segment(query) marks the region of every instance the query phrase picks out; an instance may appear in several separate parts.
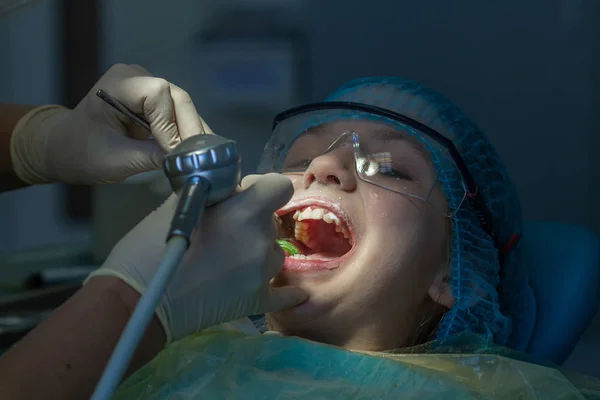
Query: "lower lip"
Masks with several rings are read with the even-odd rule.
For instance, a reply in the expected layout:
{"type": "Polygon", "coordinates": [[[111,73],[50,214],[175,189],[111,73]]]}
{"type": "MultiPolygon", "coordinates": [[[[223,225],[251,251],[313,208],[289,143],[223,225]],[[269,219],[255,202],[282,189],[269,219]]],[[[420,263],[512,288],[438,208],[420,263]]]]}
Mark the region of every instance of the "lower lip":
{"type": "Polygon", "coordinates": [[[352,249],[342,256],[338,258],[321,260],[313,260],[295,259],[290,257],[286,257],[281,271],[298,272],[307,272],[330,271],[339,268],[340,264],[350,256],[353,252],[355,247],[352,247],[352,249]]]}

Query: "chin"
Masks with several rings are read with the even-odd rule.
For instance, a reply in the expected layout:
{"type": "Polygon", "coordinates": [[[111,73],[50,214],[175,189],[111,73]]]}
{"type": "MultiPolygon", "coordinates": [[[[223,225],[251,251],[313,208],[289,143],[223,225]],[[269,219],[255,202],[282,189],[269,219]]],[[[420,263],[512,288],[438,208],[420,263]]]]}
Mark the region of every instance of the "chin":
{"type": "Polygon", "coordinates": [[[308,340],[343,347],[344,338],[349,331],[348,327],[352,322],[340,315],[336,316],[332,315],[333,307],[309,301],[292,309],[281,312],[271,313],[268,316],[269,328],[285,336],[290,336],[299,337],[308,340]]]}

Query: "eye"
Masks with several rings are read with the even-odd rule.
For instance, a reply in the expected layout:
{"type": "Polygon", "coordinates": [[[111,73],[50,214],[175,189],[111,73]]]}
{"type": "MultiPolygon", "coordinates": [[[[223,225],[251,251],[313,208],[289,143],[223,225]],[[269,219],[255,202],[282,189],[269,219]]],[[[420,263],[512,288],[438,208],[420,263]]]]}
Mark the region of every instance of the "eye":
{"type": "Polygon", "coordinates": [[[409,181],[413,180],[411,176],[406,172],[402,170],[396,169],[392,164],[388,162],[389,163],[381,163],[379,166],[379,173],[387,177],[404,180],[409,180],[409,181]]]}
{"type": "Polygon", "coordinates": [[[401,171],[394,169],[390,169],[382,172],[383,175],[394,178],[403,180],[407,180],[412,181],[412,177],[405,173],[401,171]]]}
{"type": "Polygon", "coordinates": [[[384,177],[413,181],[412,177],[406,172],[397,169],[393,167],[390,161],[379,161],[371,158],[361,157],[356,160],[357,171],[361,174],[368,176],[380,175],[384,177]]]}

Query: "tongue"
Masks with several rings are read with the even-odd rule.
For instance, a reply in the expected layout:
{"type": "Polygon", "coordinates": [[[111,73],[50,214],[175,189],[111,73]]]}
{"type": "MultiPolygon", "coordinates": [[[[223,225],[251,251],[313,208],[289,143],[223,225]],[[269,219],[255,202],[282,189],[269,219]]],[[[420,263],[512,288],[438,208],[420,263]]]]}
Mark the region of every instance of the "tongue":
{"type": "Polygon", "coordinates": [[[295,239],[285,239],[287,240],[291,243],[299,250],[301,254],[307,254],[309,251],[308,247],[303,243],[295,239]]]}
{"type": "Polygon", "coordinates": [[[310,250],[309,252],[303,254],[316,253],[329,257],[339,257],[348,252],[351,248],[349,241],[340,232],[336,232],[334,224],[327,223],[321,220],[304,220],[303,222],[308,223],[309,242],[305,244],[310,250]]]}

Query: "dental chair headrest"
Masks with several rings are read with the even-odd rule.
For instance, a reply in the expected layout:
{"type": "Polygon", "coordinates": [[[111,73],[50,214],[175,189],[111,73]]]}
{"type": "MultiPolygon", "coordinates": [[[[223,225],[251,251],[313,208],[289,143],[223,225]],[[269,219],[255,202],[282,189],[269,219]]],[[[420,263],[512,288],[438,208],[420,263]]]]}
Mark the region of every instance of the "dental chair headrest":
{"type": "Polygon", "coordinates": [[[600,302],[600,238],[586,228],[554,222],[545,222],[527,221],[524,227],[523,262],[528,269],[537,304],[537,313],[535,325],[527,350],[530,354],[553,362],[558,365],[564,364],[585,330],[589,327],[598,309],[600,302]]]}

